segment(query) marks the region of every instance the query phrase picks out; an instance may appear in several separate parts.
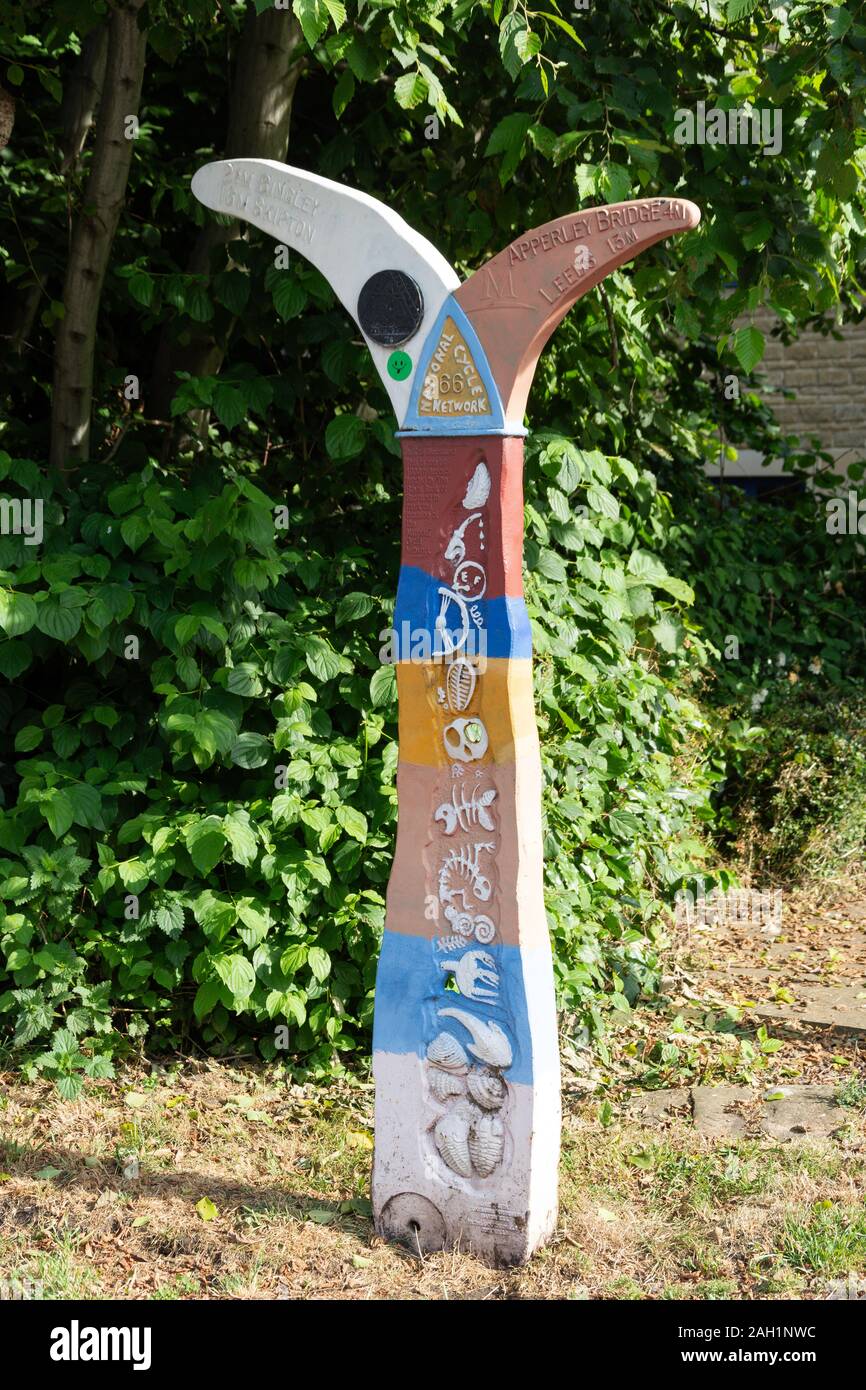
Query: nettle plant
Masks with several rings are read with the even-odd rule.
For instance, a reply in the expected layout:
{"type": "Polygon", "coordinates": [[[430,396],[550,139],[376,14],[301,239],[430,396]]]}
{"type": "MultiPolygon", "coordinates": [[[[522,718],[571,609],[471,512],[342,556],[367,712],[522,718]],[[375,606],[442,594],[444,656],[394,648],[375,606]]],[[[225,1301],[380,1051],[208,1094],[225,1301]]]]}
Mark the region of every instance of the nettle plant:
{"type": "MultiPolygon", "coordinates": [[[[378,663],[382,633],[390,626],[393,577],[384,571],[354,489],[341,504],[268,494],[235,460],[200,460],[189,477],[176,477],[152,461],[122,481],[91,465],[76,480],[74,493],[48,495],[46,541],[36,557],[12,536],[0,541],[0,670],[15,678],[0,691],[7,741],[0,816],[0,1022],[8,1043],[71,1094],[84,1076],[102,1074],[111,1054],[139,1045],[174,1047],[193,1034],[211,1049],[278,1054],[280,1040],[311,1070],[332,1069],[369,1044],[373,979],[395,828],[396,709],[393,670],[378,663]],[[294,521],[288,532],[276,523],[286,505],[294,521]]],[[[650,474],[557,437],[541,437],[532,446],[527,487],[529,598],[539,656],[538,685],[547,785],[548,889],[563,1004],[585,1030],[599,1032],[608,1008],[626,1008],[654,982],[653,907],[659,892],[673,892],[691,865],[690,819],[705,803],[706,785],[679,756],[701,723],[694,707],[674,692],[677,663],[702,659],[699,641],[686,648],[688,585],[668,575],[650,551],[669,525],[669,507],[650,474]]],[[[388,455],[369,490],[396,538],[399,500],[388,455]]],[[[31,464],[7,464],[9,487],[31,479],[31,464]]]]}

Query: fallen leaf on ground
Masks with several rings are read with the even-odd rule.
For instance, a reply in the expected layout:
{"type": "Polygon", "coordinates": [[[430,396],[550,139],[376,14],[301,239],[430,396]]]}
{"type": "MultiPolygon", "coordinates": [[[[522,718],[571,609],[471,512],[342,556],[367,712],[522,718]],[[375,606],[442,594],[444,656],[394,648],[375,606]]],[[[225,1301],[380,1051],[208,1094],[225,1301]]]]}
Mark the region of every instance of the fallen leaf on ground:
{"type": "Polygon", "coordinates": [[[218,1209],[209,1197],[204,1196],[195,1204],[195,1210],[203,1221],[207,1222],[213,1220],[218,1217],[219,1213],[218,1209]]]}

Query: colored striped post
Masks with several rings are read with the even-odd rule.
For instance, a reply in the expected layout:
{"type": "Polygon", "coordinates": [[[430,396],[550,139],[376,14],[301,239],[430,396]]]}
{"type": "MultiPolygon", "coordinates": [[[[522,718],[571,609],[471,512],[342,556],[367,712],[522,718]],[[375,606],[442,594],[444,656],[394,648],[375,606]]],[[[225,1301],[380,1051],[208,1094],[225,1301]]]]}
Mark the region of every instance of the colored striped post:
{"type": "Polygon", "coordinates": [[[552,1232],[556,1219],[560,1121],[559,1070],[552,965],[543,896],[541,768],[532,696],[531,632],[522,592],[524,410],[538,355],[569,306],[613,269],[665,236],[697,225],[699,210],[685,199],[649,199],[580,211],[549,222],[515,241],[462,284],[440,254],[386,206],[352,189],[272,161],[240,160],[207,165],[193,179],[193,192],[212,209],[246,219],[301,252],[323,272],[363,333],[401,424],[404,477],[402,560],[394,622],[399,706],[398,832],[377,981],[374,1038],[376,1109],[373,1202],[376,1229],[421,1251],[459,1245],[499,1264],[522,1263],[552,1232]]]}

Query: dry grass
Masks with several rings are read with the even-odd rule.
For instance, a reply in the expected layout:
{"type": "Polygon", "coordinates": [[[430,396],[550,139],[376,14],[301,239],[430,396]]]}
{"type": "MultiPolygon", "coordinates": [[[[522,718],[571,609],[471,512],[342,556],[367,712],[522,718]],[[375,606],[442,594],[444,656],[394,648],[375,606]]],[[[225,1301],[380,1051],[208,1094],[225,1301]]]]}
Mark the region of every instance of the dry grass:
{"type": "Polygon", "coordinates": [[[765,1052],[747,997],[801,980],[861,979],[866,961],[866,894],[853,895],[850,885],[786,898],[783,934],[767,941],[739,928],[677,938],[670,953],[666,1000],[627,1016],[614,1035],[608,1063],[567,1046],[560,1224],[555,1240],[523,1270],[495,1271],[462,1252],[419,1257],[383,1243],[373,1234],[368,1196],[372,1138],[372,1086],[362,1081],[299,1088],[273,1068],[186,1061],[165,1069],[130,1068],[115,1082],[91,1082],[76,1103],[63,1102],[51,1085],[0,1077],[0,1297],[21,1288],[46,1298],[381,1299],[758,1299],[826,1297],[829,1281],[866,1273],[866,1092],[861,1041],[833,1030],[783,1023],[770,1027],[779,1049],[765,1052]],[[626,1102],[637,1090],[725,1081],[765,1089],[790,1080],[833,1082],[845,1106],[832,1139],[782,1145],[758,1135],[727,1144],[702,1138],[693,1129],[687,1107],[655,1128],[644,1128],[626,1102]],[[773,952],[780,945],[799,949],[780,964],[773,952]],[[758,981],[738,968],[762,966],[758,981]]]}
{"type": "Polygon", "coordinates": [[[726,1298],[822,1297],[828,1277],[866,1268],[866,1229],[863,1224],[866,1157],[862,1124],[856,1119],[838,1138],[808,1150],[756,1140],[720,1147],[696,1136],[686,1121],[652,1134],[620,1116],[603,1125],[597,1099],[568,1103],[564,1136],[561,1221],[556,1240],[525,1269],[500,1273],[459,1252],[419,1258],[381,1242],[373,1235],[368,1203],[372,1098],[369,1085],[351,1084],[307,1090],[290,1086],[270,1072],[209,1063],[154,1074],[129,1072],[117,1083],[94,1083],[76,1103],[65,1103],[47,1086],[8,1080],[0,1114],[3,1137],[0,1190],[0,1274],[12,1281],[37,1283],[42,1297],[327,1299],[726,1298]],[[134,1151],[140,1176],[121,1173],[134,1151]],[[217,1208],[211,1219],[197,1205],[205,1198],[217,1208]]]}

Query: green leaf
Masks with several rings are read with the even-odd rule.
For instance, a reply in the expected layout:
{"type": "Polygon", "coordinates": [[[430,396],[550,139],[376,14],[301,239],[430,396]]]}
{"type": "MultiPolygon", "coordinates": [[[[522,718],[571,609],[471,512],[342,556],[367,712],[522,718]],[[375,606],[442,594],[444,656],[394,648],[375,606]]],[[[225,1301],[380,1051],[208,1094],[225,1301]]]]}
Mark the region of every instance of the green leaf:
{"type": "Polygon", "coordinates": [[[183,295],[183,303],[184,311],[196,322],[208,322],[213,316],[213,305],[203,284],[199,281],[191,279],[185,285],[183,295]]]}
{"type": "Polygon", "coordinates": [[[609,817],[609,825],[612,831],[621,838],[631,841],[642,832],[643,827],[638,817],[632,813],[624,810],[613,810],[609,817]]]}
{"type": "Polygon", "coordinates": [[[396,698],[396,672],[393,665],[387,664],[381,666],[374,674],[370,682],[370,695],[373,706],[377,708],[393,702],[396,698]]]}
{"type": "Polygon", "coordinates": [[[284,975],[291,977],[304,967],[307,961],[308,951],[307,947],[300,943],[292,943],[283,952],[280,959],[280,968],[284,975]]]}
{"type": "Polygon", "coordinates": [[[73,804],[69,796],[63,791],[53,787],[45,793],[40,804],[40,808],[55,838],[59,839],[68,831],[73,822],[75,812],[73,804]]]}
{"type": "Polygon", "coordinates": [[[194,731],[197,745],[210,753],[226,754],[230,752],[237,738],[236,726],[226,713],[215,709],[205,709],[195,718],[194,731]]]}
{"type": "Polygon", "coordinates": [[[267,934],[271,925],[270,913],[267,907],[256,903],[252,898],[239,899],[237,905],[237,914],[241,923],[240,934],[247,948],[253,950],[267,934]]]}
{"type": "Polygon", "coordinates": [[[526,38],[529,26],[524,14],[519,11],[511,11],[502,21],[499,31],[499,47],[501,60],[509,76],[515,78],[519,75],[525,60],[521,55],[521,46],[525,52],[526,38]]]}
{"type": "Polygon", "coordinates": [[[234,924],[236,920],[236,909],[231,901],[220,897],[208,889],[199,894],[192,903],[194,917],[208,935],[221,939],[234,924]]]}
{"type": "Polygon", "coordinates": [[[201,618],[195,615],[184,615],[176,620],[174,629],[176,638],[180,645],[185,645],[194,639],[201,626],[201,618]]]}
{"type": "Polygon", "coordinates": [[[551,515],[557,520],[565,524],[572,520],[572,512],[567,497],[555,487],[547,487],[547,494],[551,515]]]}
{"type": "Polygon", "coordinates": [[[33,654],[27,644],[19,640],[0,642],[0,673],[13,681],[31,665],[33,654]]]}
{"type": "Polygon", "coordinates": [[[335,29],[339,30],[346,21],[347,13],[345,5],[339,0],[324,0],[325,6],[332,20],[335,29]]]}
{"type": "Polygon", "coordinates": [[[190,655],[182,655],[177,660],[176,667],[178,678],[183,686],[187,689],[195,689],[201,682],[201,671],[194,657],[190,655]]]}
{"type": "Polygon", "coordinates": [[[250,290],[250,276],[235,268],[218,272],[214,277],[213,285],[216,299],[233,314],[237,316],[241,315],[245,309],[249,300],[250,290]]]}
{"type": "Polygon", "coordinates": [[[333,418],[328,424],[325,434],[325,445],[329,457],[336,461],[343,461],[357,456],[362,452],[365,442],[365,424],[358,416],[351,414],[342,414],[333,418]]]}
{"type": "Polygon", "coordinates": [[[195,1205],[195,1209],[202,1221],[209,1222],[219,1217],[219,1210],[210,1198],[203,1195],[195,1205]]]}
{"type": "Polygon", "coordinates": [[[102,828],[102,796],[96,787],[83,782],[68,786],[66,792],[73,807],[74,823],[84,827],[102,828]]]}
{"type": "Polygon", "coordinates": [[[591,510],[614,520],[619,519],[619,505],[616,499],[607,488],[597,484],[587,488],[587,501],[591,510]]]}
{"type": "Polygon", "coordinates": [[[765,342],[763,334],[756,328],[751,326],[738,329],[733,336],[733,353],[745,373],[751,373],[764,354],[765,342]]]}
{"type": "Polygon", "coordinates": [[[146,515],[142,512],[136,512],[124,518],[120,526],[120,532],[124,542],[134,553],[148,540],[152,537],[152,527],[146,515]]]}
{"type": "Polygon", "coordinates": [[[24,727],[17,732],[14,742],[15,751],[22,752],[29,752],[38,746],[42,739],[44,730],[34,725],[24,727]]]}
{"type": "Polygon", "coordinates": [[[217,386],[214,391],[213,398],[213,408],[221,423],[229,430],[233,429],[245,419],[247,414],[247,406],[243,394],[233,385],[225,383],[217,386]]]}
{"type": "Polygon", "coordinates": [[[327,11],[320,0],[293,0],[293,12],[299,21],[306,42],[312,50],[327,27],[327,11]]]}
{"type": "Polygon", "coordinates": [[[540,552],[535,568],[540,573],[550,580],[561,583],[567,581],[567,571],[564,563],[560,556],[550,549],[545,549],[540,552]]]}
{"type": "Polygon", "coordinates": [[[329,887],[331,880],[330,872],[324,860],[317,856],[313,855],[308,855],[304,862],[304,867],[312,879],[319,883],[324,887],[329,887]]]}
{"type": "Polygon", "coordinates": [[[690,605],[694,603],[695,599],[694,591],[685,581],[673,576],[667,576],[656,581],[657,586],[665,591],[680,602],[690,605]]]}
{"type": "Polygon", "coordinates": [[[307,304],[307,293],[295,278],[293,272],[289,267],[280,272],[280,276],[273,288],[272,293],[273,302],[279,316],[285,321],[295,317],[301,313],[307,304]]]}
{"type": "MultiPolygon", "coordinates": [[[[55,1084],[58,1092],[63,1099],[69,1101],[74,1101],[80,1095],[83,1085],[83,1079],[80,1075],[69,1074],[58,1077],[55,1084]]],[[[54,1176],[59,1170],[47,1169],[42,1172],[54,1176]]]]}
{"type": "Polygon", "coordinates": [[[225,816],[222,823],[224,832],[232,851],[234,861],[246,867],[254,862],[258,851],[258,842],[247,813],[244,809],[232,812],[225,816]]]}
{"type": "Polygon", "coordinates": [[[760,0],[726,0],[726,19],[730,22],[734,22],[747,16],[755,10],[760,2],[760,0]]]}
{"type": "Polygon", "coordinates": [[[212,815],[187,825],[184,834],[184,839],[187,849],[196,868],[203,876],[207,876],[220,860],[226,843],[222,823],[218,817],[212,815]]]}
{"type": "Polygon", "coordinates": [[[355,78],[348,66],[341,74],[332,93],[332,108],[337,119],[341,117],[353,97],[355,90],[355,78]]]}
{"type": "Polygon", "coordinates": [[[117,871],[124,886],[132,893],[140,893],[147,885],[149,881],[148,874],[140,859],[134,858],[117,864],[117,871]]]}
{"type": "Polygon", "coordinates": [[[198,989],[193,1002],[193,1011],[196,1018],[199,1022],[211,1012],[218,1002],[221,990],[221,981],[217,979],[212,979],[201,984],[198,989]]]}
{"type": "Polygon", "coordinates": [[[19,636],[29,631],[37,620],[38,609],[36,604],[29,595],[6,590],[0,590],[0,625],[9,637],[19,636]]]}
{"type": "Polygon", "coordinates": [[[606,161],[601,169],[598,182],[600,190],[607,202],[616,203],[627,200],[631,194],[632,178],[628,168],[614,161],[606,161]]]}
{"type": "Polygon", "coordinates": [[[366,817],[360,811],[349,805],[344,804],[336,807],[335,812],[336,820],[347,834],[361,843],[365,843],[368,835],[368,829],[366,817]]]}
{"type": "Polygon", "coordinates": [[[312,946],[308,952],[308,962],[315,978],[321,983],[327,978],[331,970],[331,960],[327,952],[320,947],[312,946]]]}
{"type": "Polygon", "coordinates": [[[234,954],[227,956],[219,957],[213,962],[217,973],[234,998],[241,1001],[247,999],[252,993],[255,986],[255,973],[249,959],[239,954],[234,954]]]}
{"type": "Polygon", "coordinates": [[[395,99],[401,108],[409,110],[413,109],[423,102],[427,94],[427,82],[419,70],[401,75],[395,83],[394,88],[395,99]]]}
{"type": "Polygon", "coordinates": [[[246,697],[253,697],[261,694],[263,688],[258,667],[253,662],[241,662],[228,672],[227,687],[232,693],[246,697]]]}
{"type": "Polygon", "coordinates": [[[81,623],[81,614],[80,609],[63,602],[68,596],[65,592],[60,599],[51,596],[38,606],[36,625],[46,635],[62,642],[68,642],[78,633],[81,623]]]}
{"type": "Polygon", "coordinates": [[[305,654],[306,663],[310,671],[319,681],[324,682],[334,679],[338,674],[351,672],[351,664],[331,647],[325,639],[317,636],[312,636],[307,639],[305,654]]]}
{"type": "Polygon", "coordinates": [[[675,652],[681,644],[684,633],[681,625],[669,615],[665,614],[650,629],[658,644],[663,650],[671,654],[675,652]]]}
{"type": "Polygon", "coordinates": [[[155,287],[154,279],[146,272],[138,271],[129,278],[128,283],[129,293],[137,302],[148,308],[153,303],[155,287]]]}
{"type": "Polygon", "coordinates": [[[359,592],[350,592],[341,599],[337,607],[335,618],[335,625],[339,626],[348,622],[354,622],[370,613],[375,608],[375,601],[370,595],[359,592]]]}
{"type": "Polygon", "coordinates": [[[262,735],[251,732],[244,732],[236,739],[231,748],[231,759],[235,765],[248,769],[252,769],[263,766],[272,759],[273,747],[269,739],[262,735]]]}
{"type": "Polygon", "coordinates": [[[628,573],[635,576],[645,583],[656,584],[668,578],[667,572],[659,559],[651,553],[637,548],[630,554],[627,564],[628,573]]]}
{"type": "Polygon", "coordinates": [[[531,113],[515,112],[502,118],[494,129],[489,138],[484,153],[486,158],[499,153],[504,155],[499,172],[500,183],[504,186],[510,179],[521,159],[528,131],[533,119],[531,113]]]}
{"type": "Polygon", "coordinates": [[[184,913],[183,906],[173,897],[165,897],[153,911],[153,917],[158,928],[171,938],[176,938],[182,933],[184,924],[184,913]]]}

